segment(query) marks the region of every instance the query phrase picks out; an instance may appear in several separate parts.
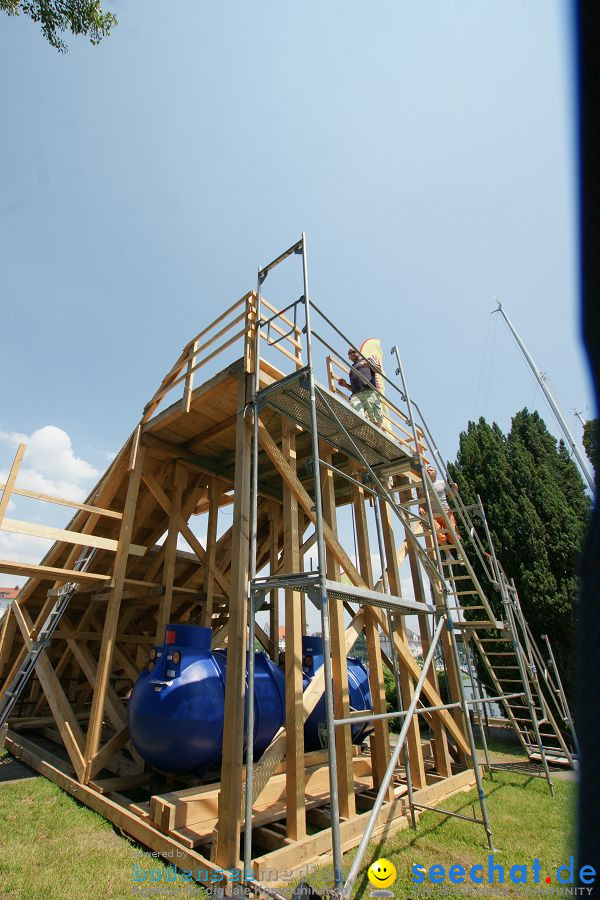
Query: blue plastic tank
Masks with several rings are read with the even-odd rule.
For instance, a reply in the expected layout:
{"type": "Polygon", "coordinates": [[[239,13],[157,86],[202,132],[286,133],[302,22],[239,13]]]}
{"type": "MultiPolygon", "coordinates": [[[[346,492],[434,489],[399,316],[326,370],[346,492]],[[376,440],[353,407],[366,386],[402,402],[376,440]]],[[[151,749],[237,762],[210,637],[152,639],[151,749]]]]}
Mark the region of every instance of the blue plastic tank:
{"type": "MultiPolygon", "coordinates": [[[[140,675],[132,691],[128,708],[128,725],[133,745],[143,758],[153,766],[164,771],[202,775],[216,765],[221,759],[224,712],[227,653],[221,650],[211,651],[211,628],[179,624],[166,626],[165,644],[151,649],[149,665],[140,675]]],[[[285,720],[285,690],[283,673],[264,653],[255,653],[255,710],[254,753],[257,760],[285,720]]]]}
{"type": "MultiPolygon", "coordinates": [[[[173,773],[202,775],[219,765],[222,751],[227,653],[223,650],[211,651],[211,629],[180,624],[167,626],[164,645],[151,648],[148,666],[140,675],[132,691],[128,707],[128,723],[132,743],[143,759],[156,768],[173,773]]],[[[263,653],[255,653],[255,707],[254,758],[258,759],[285,721],[285,682],[283,670],[277,666],[263,653]]],[[[372,708],[367,671],[358,659],[348,658],[348,677],[351,709],[364,710],[372,708]]],[[[327,747],[325,719],[325,699],[323,695],[305,724],[305,752],[327,747]]],[[[322,638],[303,637],[303,681],[305,689],[323,663],[322,638]]],[[[371,729],[368,723],[352,725],[352,741],[360,745],[371,729]]]]}
{"type": "MultiPolygon", "coordinates": [[[[367,671],[361,661],[357,658],[347,657],[350,710],[370,710],[372,706],[367,671]]],[[[327,747],[326,712],[325,696],[323,695],[305,723],[304,734],[305,752],[321,749],[327,747]]],[[[313,636],[306,636],[302,638],[304,690],[323,664],[323,642],[321,637],[313,636]]],[[[358,723],[351,727],[352,739],[353,744],[360,745],[372,731],[372,725],[368,723],[358,723]]]]}

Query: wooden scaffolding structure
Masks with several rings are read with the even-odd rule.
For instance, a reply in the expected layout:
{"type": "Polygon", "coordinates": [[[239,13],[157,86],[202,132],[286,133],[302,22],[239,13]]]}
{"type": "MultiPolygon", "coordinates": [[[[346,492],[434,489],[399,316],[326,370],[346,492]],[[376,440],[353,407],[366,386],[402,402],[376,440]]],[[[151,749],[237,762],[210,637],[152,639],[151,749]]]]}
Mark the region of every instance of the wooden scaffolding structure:
{"type": "MultiPolygon", "coordinates": [[[[11,713],[4,741],[8,750],[150,848],[166,855],[177,849],[178,863],[203,881],[208,873],[241,869],[247,775],[244,754],[244,707],[249,620],[267,655],[279,662],[278,631],[285,624],[286,723],[251,770],[251,838],[248,842],[252,877],[265,886],[282,880],[276,874],[331,860],[333,827],[342,852],[359,844],[382,784],[385,791],[370,833],[379,839],[407,826],[420,811],[454,792],[470,788],[480,776],[461,699],[462,683],[449,627],[440,630],[450,699],[441,698],[435,666],[428,668],[416,712],[407,722],[406,747],[388,784],[384,778],[391,759],[383,668],[396,669],[403,710],[411,705],[422,669],[409,650],[405,615],[416,615],[425,656],[432,642],[432,623],[448,591],[435,568],[427,586],[426,558],[440,558],[435,533],[417,513],[401,528],[385,495],[378,495],[367,475],[374,467],[386,485],[393,478],[395,506],[407,509],[428,500],[421,467],[428,454],[426,437],[400,408],[387,400],[383,430],[359,416],[337,389],[338,360],[331,354],[323,362],[329,385],[318,389],[333,419],[321,402],[317,431],[322,522],[329,588],[330,666],[335,720],[351,720],[346,659],[360,634],[365,635],[374,721],[368,748],[352,747],[350,724],[338,726],[334,735],[339,819],[332,821],[330,749],[305,754],[302,727],[325,689],[325,668],[302,690],[302,645],[311,593],[303,583],[318,540],[315,467],[311,464],[314,433],[308,415],[305,347],[295,308],[288,316],[260,296],[260,287],[235,303],[189,342],[147,405],[140,422],[84,504],[65,503],[76,510],[66,529],[7,523],[10,528],[56,540],[40,565],[0,560],[0,571],[30,578],[4,620],[0,637],[0,703],[23,666],[66,584],[71,592],[51,640],[36,649],[34,673],[11,713]],[[131,744],[127,724],[127,699],[153,645],[162,643],[169,622],[200,624],[213,628],[212,648],[227,647],[228,658],[221,772],[202,780],[149,770],[131,744]],[[405,559],[410,566],[415,600],[402,597],[400,570],[405,559]],[[259,625],[248,605],[251,594],[269,618],[269,631],[259,625]],[[354,524],[356,555],[339,520],[351,513],[354,524]],[[381,555],[382,579],[373,570],[373,552],[381,555]],[[195,387],[195,372],[217,370],[195,387]],[[258,438],[255,473],[252,464],[253,432],[258,438]],[[300,581],[276,581],[284,572],[300,581]],[[177,548],[181,536],[190,550],[177,548]],[[280,615],[279,586],[285,599],[280,615]]],[[[477,628],[500,628],[486,601],[473,606],[472,594],[454,601],[477,609],[476,620],[456,622],[468,634],[477,628]]],[[[23,452],[20,447],[0,502],[0,526],[12,493],[58,502],[14,487],[23,452]]]]}

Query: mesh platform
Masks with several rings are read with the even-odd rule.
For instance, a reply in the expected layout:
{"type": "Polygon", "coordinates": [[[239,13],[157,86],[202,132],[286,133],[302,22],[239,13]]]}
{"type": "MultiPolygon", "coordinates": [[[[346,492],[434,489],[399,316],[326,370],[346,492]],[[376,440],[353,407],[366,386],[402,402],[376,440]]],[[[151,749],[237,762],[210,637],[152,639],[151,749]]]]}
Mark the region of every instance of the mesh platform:
{"type": "MultiPolygon", "coordinates": [[[[324,441],[356,459],[360,459],[356,447],[370,466],[389,463],[403,463],[410,467],[412,455],[392,436],[354,411],[349,403],[317,384],[316,402],[318,434],[324,441]],[[351,435],[351,441],[344,429],[351,435]],[[319,392],[323,392],[326,398],[322,397],[319,392]]],[[[310,398],[306,367],[259,392],[259,401],[310,431],[310,398]]]]}
{"type": "MultiPolygon", "coordinates": [[[[325,585],[328,598],[386,609],[394,613],[407,614],[430,613],[434,610],[433,606],[410,599],[387,594],[338,582],[327,580],[325,585]]],[[[291,589],[307,593],[316,603],[318,599],[320,582],[319,575],[303,573],[260,578],[253,580],[252,585],[254,589],[265,593],[275,589],[291,589]]]]}

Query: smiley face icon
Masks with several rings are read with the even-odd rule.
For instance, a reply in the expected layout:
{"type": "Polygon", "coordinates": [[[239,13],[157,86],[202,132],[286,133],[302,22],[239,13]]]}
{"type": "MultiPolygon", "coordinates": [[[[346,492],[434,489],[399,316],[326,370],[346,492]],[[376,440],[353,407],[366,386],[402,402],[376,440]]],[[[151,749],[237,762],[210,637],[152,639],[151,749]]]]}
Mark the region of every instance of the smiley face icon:
{"type": "Polygon", "coordinates": [[[397,875],[395,867],[391,862],[384,858],[380,858],[371,865],[368,871],[368,878],[371,884],[377,888],[385,888],[392,884],[395,880],[397,875]]]}

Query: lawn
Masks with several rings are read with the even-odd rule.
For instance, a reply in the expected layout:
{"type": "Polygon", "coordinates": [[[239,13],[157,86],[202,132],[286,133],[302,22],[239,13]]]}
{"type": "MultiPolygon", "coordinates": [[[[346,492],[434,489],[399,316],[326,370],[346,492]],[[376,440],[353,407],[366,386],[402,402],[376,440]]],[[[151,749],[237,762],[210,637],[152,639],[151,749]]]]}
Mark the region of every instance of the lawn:
{"type": "MultiPolygon", "coordinates": [[[[108,898],[112,900],[134,896],[133,865],[168,871],[160,861],[134,859],[134,852],[141,849],[115,833],[111,825],[95,813],[81,805],[42,776],[20,781],[0,783],[0,900],[58,900],[108,898]]],[[[551,800],[545,781],[507,772],[495,774],[493,782],[486,778],[485,787],[495,846],[494,859],[505,867],[506,879],[511,865],[528,865],[528,885],[533,883],[530,865],[536,856],[541,862],[541,884],[548,875],[556,885],[556,867],[568,861],[575,788],[574,782],[555,779],[556,797],[551,800]]],[[[447,875],[450,866],[458,863],[467,868],[479,862],[487,866],[488,850],[483,827],[435,813],[423,813],[416,832],[406,829],[382,844],[370,846],[353,896],[366,898],[372,889],[365,875],[369,864],[383,855],[397,868],[397,879],[390,888],[396,897],[406,898],[416,896],[412,876],[412,865],[422,865],[427,872],[432,865],[443,865],[447,875]]],[[[471,815],[474,807],[480,815],[475,790],[445,800],[445,808],[471,815]]],[[[510,747],[493,745],[494,759],[505,761],[515,754],[510,747]]],[[[351,852],[343,858],[346,870],[353,857],[351,852]]],[[[516,887],[506,882],[504,887],[517,893],[516,887]]],[[[328,880],[323,872],[322,885],[328,880]]]]}

